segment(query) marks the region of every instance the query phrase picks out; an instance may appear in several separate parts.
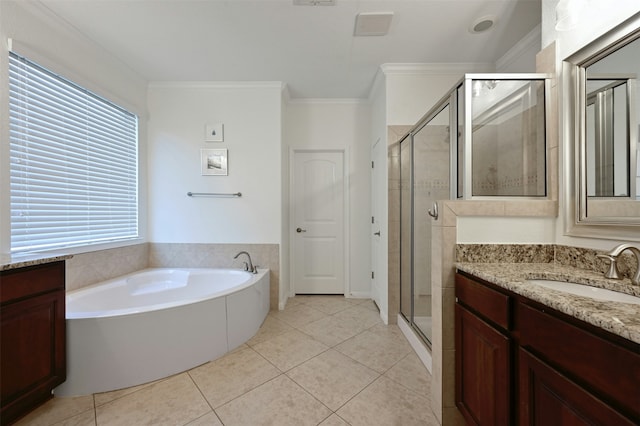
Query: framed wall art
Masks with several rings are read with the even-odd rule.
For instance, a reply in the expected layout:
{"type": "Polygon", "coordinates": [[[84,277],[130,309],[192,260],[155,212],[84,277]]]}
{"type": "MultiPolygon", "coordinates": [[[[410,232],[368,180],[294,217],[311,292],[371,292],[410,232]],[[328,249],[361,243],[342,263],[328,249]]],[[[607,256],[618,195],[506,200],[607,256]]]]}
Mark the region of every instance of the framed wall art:
{"type": "Polygon", "coordinates": [[[221,123],[214,124],[205,124],[205,142],[224,142],[224,125],[221,123]]]}
{"type": "Polygon", "coordinates": [[[201,149],[201,174],[204,176],[224,176],[228,175],[228,149],[201,149]]]}

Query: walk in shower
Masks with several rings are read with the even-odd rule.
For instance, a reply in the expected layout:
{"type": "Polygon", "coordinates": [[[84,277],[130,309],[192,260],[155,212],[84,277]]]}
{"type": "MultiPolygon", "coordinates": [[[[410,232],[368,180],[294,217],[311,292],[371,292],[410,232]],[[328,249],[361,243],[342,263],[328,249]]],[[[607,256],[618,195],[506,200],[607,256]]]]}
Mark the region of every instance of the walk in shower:
{"type": "Polygon", "coordinates": [[[438,201],[452,199],[540,198],[546,196],[545,95],[548,89],[548,76],[540,74],[468,74],[422,118],[400,142],[400,314],[429,347],[432,339],[432,305],[441,302],[432,300],[431,277],[432,245],[432,225],[438,218],[438,201]]]}
{"type": "Polygon", "coordinates": [[[447,103],[428,120],[413,130],[400,144],[401,204],[401,312],[404,317],[420,334],[425,341],[430,342],[432,334],[431,327],[432,294],[431,289],[431,222],[426,215],[431,209],[431,214],[436,215],[433,206],[435,201],[450,198],[450,107],[447,103]]]}

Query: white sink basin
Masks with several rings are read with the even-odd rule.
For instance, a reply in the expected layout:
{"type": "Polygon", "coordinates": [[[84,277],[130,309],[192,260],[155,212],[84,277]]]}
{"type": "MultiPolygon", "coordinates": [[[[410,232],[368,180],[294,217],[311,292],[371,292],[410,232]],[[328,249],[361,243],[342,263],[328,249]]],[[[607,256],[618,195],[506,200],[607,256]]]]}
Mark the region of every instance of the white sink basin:
{"type": "Polygon", "coordinates": [[[640,297],[638,297],[627,294],[587,285],[552,280],[534,279],[529,279],[527,282],[555,290],[570,293],[576,295],[603,301],[610,301],[635,304],[640,304],[640,297]]]}

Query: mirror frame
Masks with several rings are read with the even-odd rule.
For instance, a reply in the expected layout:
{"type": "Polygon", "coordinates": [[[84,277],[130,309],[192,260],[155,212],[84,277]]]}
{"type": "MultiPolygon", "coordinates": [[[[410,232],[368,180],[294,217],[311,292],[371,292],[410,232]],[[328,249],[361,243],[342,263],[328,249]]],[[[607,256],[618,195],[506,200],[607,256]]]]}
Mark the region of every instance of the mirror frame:
{"type": "Polygon", "coordinates": [[[590,219],[583,213],[586,206],[587,196],[585,162],[586,77],[586,68],[616,50],[640,37],[640,14],[639,12],[613,29],[573,54],[563,61],[562,78],[566,102],[563,107],[564,149],[567,155],[564,161],[565,169],[565,234],[573,236],[640,241],[640,218],[599,217],[590,219]]]}

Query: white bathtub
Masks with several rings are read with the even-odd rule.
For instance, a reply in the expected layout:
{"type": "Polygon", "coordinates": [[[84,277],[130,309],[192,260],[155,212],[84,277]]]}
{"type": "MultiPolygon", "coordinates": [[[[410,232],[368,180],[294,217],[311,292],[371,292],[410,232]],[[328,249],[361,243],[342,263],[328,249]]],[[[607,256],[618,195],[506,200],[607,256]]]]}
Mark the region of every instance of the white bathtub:
{"type": "Polygon", "coordinates": [[[66,298],[67,338],[67,381],[54,390],[57,396],[82,395],[119,389],[141,384],[184,371],[219,357],[241,345],[256,333],[269,311],[269,271],[265,269],[256,274],[230,269],[148,269],[68,293],[66,298]]]}

